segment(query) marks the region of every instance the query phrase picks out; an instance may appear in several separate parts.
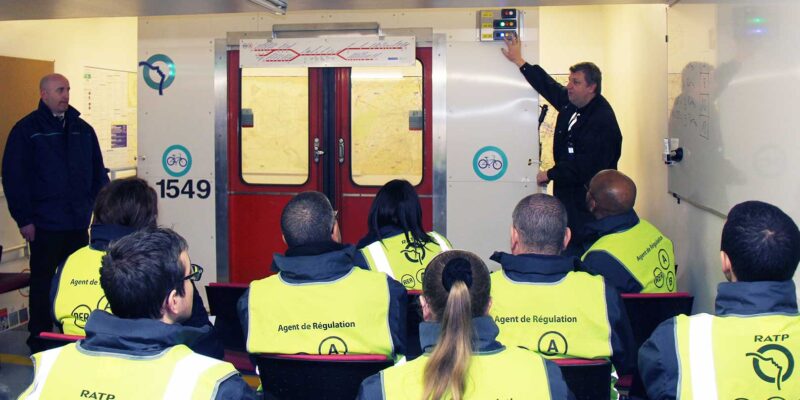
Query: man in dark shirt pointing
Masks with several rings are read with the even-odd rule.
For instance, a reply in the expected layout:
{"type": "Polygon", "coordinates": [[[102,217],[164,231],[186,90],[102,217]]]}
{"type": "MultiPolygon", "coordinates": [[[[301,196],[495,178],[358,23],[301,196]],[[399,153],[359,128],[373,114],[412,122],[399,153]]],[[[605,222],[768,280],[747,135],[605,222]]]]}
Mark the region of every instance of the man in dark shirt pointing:
{"type": "Polygon", "coordinates": [[[584,239],[583,225],[593,219],[585,204],[586,188],[592,177],[598,172],[605,169],[616,169],[621,153],[622,136],[613,109],[601,93],[601,72],[595,64],[588,62],[579,63],[570,67],[569,83],[565,87],[552,78],[538,65],[530,65],[522,58],[520,41],[516,37],[506,39],[506,48],[501,50],[507,59],[517,65],[531,86],[559,111],[554,134],[553,151],[554,167],[538,173],[536,183],[543,184],[553,181],[553,193],[565,206],[568,214],[569,226],[573,234],[567,253],[577,255],[581,253],[584,239]]]}

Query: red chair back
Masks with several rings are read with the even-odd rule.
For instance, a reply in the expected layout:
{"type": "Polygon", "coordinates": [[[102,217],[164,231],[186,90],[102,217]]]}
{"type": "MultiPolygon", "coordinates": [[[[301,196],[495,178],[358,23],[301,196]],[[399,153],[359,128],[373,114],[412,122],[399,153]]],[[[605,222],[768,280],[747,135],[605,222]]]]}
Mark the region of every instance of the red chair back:
{"type": "Polygon", "coordinates": [[[72,343],[85,338],[85,336],[74,335],[70,335],[58,333],[50,332],[41,332],[38,336],[39,342],[43,347],[42,351],[51,349],[63,346],[67,344],[72,343]]]}

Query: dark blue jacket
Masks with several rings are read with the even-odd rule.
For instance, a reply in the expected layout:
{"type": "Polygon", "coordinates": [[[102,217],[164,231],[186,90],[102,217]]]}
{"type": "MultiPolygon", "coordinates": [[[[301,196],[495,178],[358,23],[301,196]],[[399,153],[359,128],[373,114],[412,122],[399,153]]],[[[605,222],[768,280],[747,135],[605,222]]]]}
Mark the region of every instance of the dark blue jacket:
{"type": "Polygon", "coordinates": [[[616,169],[621,154],[622,136],[612,107],[602,95],[598,94],[585,106],[579,109],[569,101],[566,88],[555,80],[539,66],[526,63],[520,67],[520,71],[533,88],[551,104],[558,113],[553,140],[553,156],[555,165],[547,171],[547,177],[553,181],[553,195],[564,203],[568,216],[569,226],[572,231],[572,241],[570,245],[583,245],[583,226],[594,219],[585,204],[586,189],[592,177],[598,172],[605,169],[616,169]],[[579,114],[572,128],[568,130],[570,119],[575,112],[579,114]]]}
{"type": "MultiPolygon", "coordinates": [[[[795,284],[792,280],[780,282],[753,282],[719,283],[715,306],[715,315],[733,318],[740,316],[755,316],[761,314],[785,314],[796,315],[799,319],[795,284]]],[[[679,368],[675,337],[675,318],[662,322],[639,350],[639,372],[649,397],[654,400],[677,399],[679,377],[679,368]]]]}
{"type": "MultiPolygon", "coordinates": [[[[191,347],[193,342],[208,333],[210,327],[199,328],[168,324],[153,319],[123,319],[112,315],[102,310],[96,310],[90,314],[85,328],[87,338],[78,342],[79,347],[91,351],[140,357],[156,355],[173,346],[183,344],[191,347]]],[[[236,374],[223,381],[218,388],[215,399],[258,399],[255,391],[247,385],[240,375],[236,374]]]]}
{"type": "MultiPolygon", "coordinates": [[[[286,256],[275,253],[273,260],[280,273],[282,280],[294,284],[332,282],[349,273],[354,266],[353,261],[355,247],[331,242],[306,246],[310,250],[305,252],[301,245],[290,250],[295,256],[290,256],[288,250],[286,256]]],[[[406,318],[408,297],[404,286],[393,279],[387,276],[390,297],[389,312],[389,326],[395,353],[406,355],[406,318]]],[[[239,300],[237,306],[240,320],[245,338],[248,334],[249,320],[249,288],[239,300]]]]}
{"type": "Polygon", "coordinates": [[[2,164],[2,181],[10,212],[19,227],[31,224],[40,229],[59,231],[86,229],[89,225],[94,201],[98,192],[109,180],[96,135],[92,127],[79,117],[80,113],[70,105],[65,114],[65,126],[56,118],[45,104],[40,101],[38,109],[22,119],[12,128],[7,141],[2,164]]]}
{"type": "MultiPolygon", "coordinates": [[[[607,283],[613,286],[621,293],[640,293],[644,287],[630,272],[627,268],[614,257],[605,251],[593,251],[583,259],[581,270],[597,275],[603,276],[607,283]]],[[[632,210],[623,214],[603,218],[589,223],[585,226],[586,240],[584,244],[584,251],[589,249],[599,238],[603,236],[628,230],[639,224],[639,216],[632,210]]]]}
{"type": "MultiPolygon", "coordinates": [[[[475,334],[475,341],[473,345],[474,354],[479,357],[481,353],[495,353],[506,348],[496,340],[499,331],[497,326],[491,317],[479,317],[472,320],[472,324],[475,334]]],[[[573,399],[574,397],[567,387],[559,367],[549,360],[545,360],[546,369],[550,390],[551,399],[573,399]]],[[[368,377],[362,382],[357,399],[366,400],[383,399],[383,386],[380,373],[368,377]]],[[[432,352],[439,338],[441,330],[441,323],[423,322],[420,326],[420,344],[426,353],[432,352]]]]}
{"type": "MultiPolygon", "coordinates": [[[[194,351],[200,354],[214,358],[223,359],[224,355],[224,349],[210,321],[201,296],[195,285],[194,289],[192,315],[188,320],[182,322],[181,325],[199,328],[207,327],[212,328],[204,335],[193,342],[189,347],[194,351]]],[[[95,250],[106,251],[111,242],[136,231],[134,228],[116,225],[93,224],[90,229],[90,247],[95,250]]],[[[55,301],[61,276],[66,262],[66,259],[57,269],[52,281],[50,294],[51,316],[55,324],[60,328],[60,322],[55,316],[55,301]]]]}
{"type": "MultiPolygon", "coordinates": [[[[492,260],[500,263],[504,272],[510,280],[518,282],[552,283],[562,280],[569,272],[578,270],[581,261],[574,257],[531,254],[513,255],[496,251],[491,257],[492,260]]],[[[635,364],[635,346],[632,332],[626,310],[618,293],[613,287],[606,285],[605,290],[605,298],[596,300],[605,302],[611,331],[611,344],[612,348],[611,361],[618,373],[623,375],[632,371],[635,364]]],[[[571,300],[571,293],[564,293],[562,298],[552,300],[568,302],[571,300]]]]}

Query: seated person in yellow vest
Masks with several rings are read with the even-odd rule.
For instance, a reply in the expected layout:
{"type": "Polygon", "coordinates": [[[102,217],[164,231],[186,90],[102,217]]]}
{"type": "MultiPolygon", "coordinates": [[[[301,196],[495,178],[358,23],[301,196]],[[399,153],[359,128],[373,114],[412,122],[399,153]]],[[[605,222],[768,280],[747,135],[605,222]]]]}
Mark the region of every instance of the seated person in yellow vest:
{"type": "Polygon", "coordinates": [[[589,243],[595,240],[582,257],[584,271],[597,275],[601,275],[621,293],[665,293],[676,292],[677,286],[675,271],[675,261],[672,242],[655,227],[647,221],[639,218],[633,208],[636,197],[636,186],[630,178],[617,170],[604,170],[595,175],[591,181],[586,197],[587,209],[591,211],[596,220],[586,225],[585,232],[589,243]]]}
{"type": "Polygon", "coordinates": [[[610,359],[618,374],[627,374],[635,364],[635,352],[633,338],[627,315],[617,291],[605,284],[603,278],[575,270],[580,261],[574,257],[560,255],[569,242],[571,233],[568,227],[566,210],[559,200],[547,194],[533,194],[522,199],[513,210],[511,233],[511,254],[496,252],[490,258],[501,264],[502,269],[492,274],[492,308],[490,313],[500,328],[499,341],[510,346],[520,346],[552,358],[565,358],[610,359]]]}
{"type": "Polygon", "coordinates": [[[356,247],[361,250],[356,259],[356,265],[383,272],[399,281],[409,290],[421,290],[424,271],[429,261],[440,252],[449,250],[453,247],[445,237],[435,232],[425,232],[422,222],[422,210],[417,193],[411,184],[404,180],[392,180],[384,185],[377,194],[372,204],[368,219],[368,234],[357,243],[356,247]]]}
{"type": "Polygon", "coordinates": [[[243,380],[231,364],[194,353],[184,344],[208,332],[210,327],[197,328],[180,325],[192,314],[194,286],[190,282],[200,280],[202,269],[190,263],[185,239],[167,228],[133,233],[111,243],[102,259],[99,279],[114,315],[102,310],[93,310],[86,324],[87,339],[33,355],[35,369],[33,382],[19,399],[56,399],[75,398],[134,399],[188,398],[199,399],[256,399],[256,394],[243,380]]]}
{"type": "Polygon", "coordinates": [[[380,273],[353,266],[354,246],[341,244],[341,237],[334,210],[324,194],[317,192],[305,192],[297,195],[288,202],[281,214],[281,230],[288,249],[285,255],[275,254],[274,261],[280,273],[253,282],[238,302],[239,315],[246,338],[246,347],[249,353],[314,354],[380,354],[398,358],[405,354],[405,329],[407,298],[405,289],[396,281],[380,273]]]}
{"type": "Polygon", "coordinates": [[[491,281],[487,267],[479,257],[467,251],[455,250],[436,255],[430,262],[423,280],[423,293],[420,298],[425,322],[420,325],[420,340],[425,352],[423,356],[404,364],[391,367],[366,379],[361,386],[358,399],[566,399],[572,397],[557,366],[539,355],[513,346],[506,346],[497,341],[498,327],[487,314],[492,304],[490,297],[491,281]]]}
{"type": "Polygon", "coordinates": [[[800,261],[800,232],[794,221],[777,207],[763,202],[749,201],[732,207],[722,230],[721,249],[722,271],[728,282],[719,284],[716,300],[716,316],[701,314],[691,316],[681,315],[662,323],[639,350],[639,369],[649,397],[654,400],[671,399],[800,399],[800,364],[800,326],[795,285],[792,279],[800,261]]]}
{"type": "MultiPolygon", "coordinates": [[[[140,178],[132,177],[113,181],[101,190],[96,198],[93,213],[93,222],[90,228],[90,244],[70,255],[64,263],[58,267],[51,286],[51,299],[53,318],[64,334],[77,335],[84,335],[84,328],[88,317],[93,310],[100,309],[110,312],[109,306],[99,282],[100,276],[99,271],[101,260],[110,242],[139,230],[155,228],[157,223],[157,196],[155,190],[140,178]]],[[[222,359],[224,350],[213,329],[208,335],[192,345],[192,350],[205,355],[222,359]]],[[[212,326],[200,295],[195,288],[193,296],[192,316],[181,324],[196,327],[212,326]]]]}

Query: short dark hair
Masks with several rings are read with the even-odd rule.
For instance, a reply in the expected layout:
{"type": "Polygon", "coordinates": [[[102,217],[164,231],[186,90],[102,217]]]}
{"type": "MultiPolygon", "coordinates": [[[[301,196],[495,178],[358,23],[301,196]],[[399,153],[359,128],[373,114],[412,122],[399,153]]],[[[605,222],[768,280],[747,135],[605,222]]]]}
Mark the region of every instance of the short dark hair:
{"type": "Polygon", "coordinates": [[[95,201],[94,210],[94,223],[119,225],[137,229],[152,228],[157,227],[157,195],[154,189],[144,180],[136,177],[130,177],[112,181],[99,192],[95,201]]]}
{"type": "Polygon", "coordinates": [[[538,193],[527,196],[520,201],[515,208],[512,215],[513,226],[520,235],[521,244],[529,251],[552,255],[560,254],[563,246],[563,242],[567,227],[567,213],[563,204],[555,197],[542,193],[538,193]]]}
{"type": "Polygon", "coordinates": [[[401,228],[405,234],[407,242],[433,242],[432,238],[427,234],[422,225],[422,210],[418,196],[413,186],[407,180],[391,180],[380,189],[372,203],[368,219],[370,237],[380,238],[380,228],[386,226],[393,226],[401,228]]]}
{"type": "Polygon", "coordinates": [[[284,208],[281,217],[281,229],[287,244],[291,247],[315,243],[330,241],[335,219],[333,208],[325,195],[319,192],[310,191],[301,193],[292,198],[284,208]]]}
{"type": "Polygon", "coordinates": [[[737,280],[746,282],[759,281],[784,281],[792,279],[800,259],[800,232],[795,222],[785,213],[773,205],[758,201],[748,201],[736,205],[730,211],[722,231],[721,248],[730,258],[732,268],[737,280]]]}
{"type": "Polygon", "coordinates": [[[601,94],[602,78],[602,74],[599,68],[594,63],[590,62],[581,62],[574,65],[569,68],[570,73],[583,72],[584,77],[586,81],[587,85],[596,84],[596,88],[595,92],[596,96],[601,94]]]}
{"type": "Polygon", "coordinates": [[[173,289],[181,296],[185,295],[184,284],[185,268],[180,261],[180,254],[189,248],[185,239],[171,229],[158,228],[151,230],[142,230],[123,237],[111,243],[102,259],[102,265],[100,269],[100,283],[113,313],[117,316],[130,319],[139,318],[159,319],[163,316],[162,309],[164,302],[173,289]]]}

